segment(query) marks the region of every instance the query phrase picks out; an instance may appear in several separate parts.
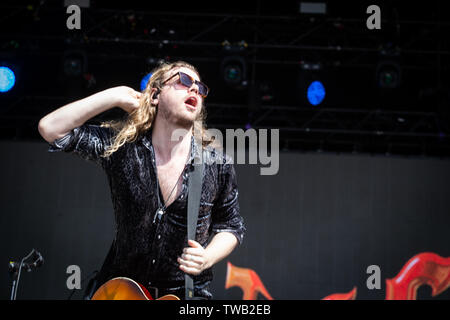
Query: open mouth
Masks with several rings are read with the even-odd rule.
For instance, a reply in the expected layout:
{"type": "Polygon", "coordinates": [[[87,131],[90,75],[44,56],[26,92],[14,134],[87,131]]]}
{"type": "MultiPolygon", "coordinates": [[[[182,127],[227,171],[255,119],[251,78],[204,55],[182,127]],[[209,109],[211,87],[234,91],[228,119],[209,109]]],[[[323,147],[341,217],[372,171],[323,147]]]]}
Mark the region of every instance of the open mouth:
{"type": "Polygon", "coordinates": [[[197,106],[197,99],[194,97],[190,97],[185,101],[185,105],[186,104],[194,108],[197,106]]]}

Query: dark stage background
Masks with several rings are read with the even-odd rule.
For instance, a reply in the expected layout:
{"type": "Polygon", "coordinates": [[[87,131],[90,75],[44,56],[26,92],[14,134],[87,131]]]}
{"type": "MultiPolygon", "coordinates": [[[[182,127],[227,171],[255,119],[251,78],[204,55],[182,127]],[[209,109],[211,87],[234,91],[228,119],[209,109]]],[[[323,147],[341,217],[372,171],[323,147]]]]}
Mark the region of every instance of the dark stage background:
{"type": "MultiPolygon", "coordinates": [[[[450,21],[444,1],[432,0],[416,4],[405,1],[313,1],[327,5],[325,14],[300,12],[300,1],[184,2],[174,6],[172,2],[124,1],[84,1],[89,7],[81,7],[81,30],[68,30],[65,1],[0,1],[0,65],[12,68],[16,74],[16,85],[8,92],[0,94],[0,299],[9,299],[11,284],[7,263],[19,260],[35,248],[44,255],[44,266],[21,275],[17,299],[80,299],[92,273],[100,268],[113,238],[113,213],[106,177],[99,167],[68,154],[50,154],[37,129],[40,119],[60,106],[113,86],[126,85],[140,91],[140,80],[161,61],[185,60],[195,65],[212,91],[206,101],[208,127],[220,129],[280,129],[280,171],[274,176],[260,176],[260,165],[236,165],[242,214],[248,227],[244,243],[215,268],[214,293],[216,299],[242,299],[242,291],[236,286],[225,291],[226,263],[255,270],[274,299],[320,299],[334,293],[346,293],[357,287],[357,299],[385,299],[385,279],[394,278],[409,259],[420,252],[431,252],[450,258],[450,37],[450,21]],[[66,287],[66,267],[77,264],[82,270],[82,291],[71,292],[66,287]],[[307,88],[314,79],[323,82],[326,93],[322,103],[313,106],[307,99],[307,88]],[[366,268],[377,264],[381,270],[381,290],[368,290],[366,268]],[[367,29],[367,6],[377,4],[381,11],[381,29],[367,29]],[[233,76],[241,79],[232,84],[233,76]]],[[[123,110],[114,108],[89,120],[93,124],[125,117],[123,110]]],[[[431,288],[423,285],[418,292],[418,299],[431,299],[431,288]]],[[[448,289],[434,299],[450,299],[448,289]]]]}
{"type": "MultiPolygon", "coordinates": [[[[448,235],[450,196],[450,165],[449,160],[353,155],[295,153],[281,153],[279,174],[272,176],[260,176],[260,165],[237,165],[241,210],[248,229],[244,243],[227,258],[215,267],[214,293],[216,299],[242,299],[242,291],[236,286],[225,291],[226,262],[230,261],[233,265],[253,269],[260,277],[274,299],[320,299],[335,292],[349,292],[355,285],[358,291],[356,299],[385,299],[385,279],[394,278],[407,261],[418,252],[432,251],[444,257],[450,256],[448,235]],[[381,290],[369,290],[366,286],[367,275],[366,270],[369,265],[378,265],[381,270],[381,290]]],[[[0,161],[2,181],[1,189],[2,201],[0,220],[1,299],[9,299],[10,282],[7,271],[8,259],[20,259],[34,247],[44,255],[45,263],[42,267],[29,273],[24,272],[19,283],[18,299],[67,299],[71,293],[66,287],[66,268],[70,265],[80,265],[83,279],[100,267],[112,240],[114,230],[112,209],[106,177],[101,168],[74,155],[47,153],[46,143],[2,142],[1,149],[5,152],[0,161]]],[[[431,299],[431,289],[426,286],[418,290],[418,299],[431,299]]],[[[448,289],[435,299],[449,299],[450,293],[448,289]]],[[[75,300],[83,297],[80,291],[72,295],[75,300]]]]}

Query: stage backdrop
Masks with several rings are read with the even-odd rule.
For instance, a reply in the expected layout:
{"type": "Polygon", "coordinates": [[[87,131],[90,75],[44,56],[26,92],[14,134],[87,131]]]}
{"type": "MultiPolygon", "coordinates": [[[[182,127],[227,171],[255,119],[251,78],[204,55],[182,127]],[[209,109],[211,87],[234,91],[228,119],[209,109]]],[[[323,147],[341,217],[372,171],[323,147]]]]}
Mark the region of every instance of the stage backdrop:
{"type": "MultiPolygon", "coordinates": [[[[356,287],[356,299],[386,299],[386,280],[396,277],[409,259],[420,253],[431,252],[445,258],[450,257],[450,161],[438,159],[387,157],[364,155],[305,153],[281,153],[278,175],[260,176],[260,165],[237,165],[241,211],[246,223],[247,231],[243,244],[226,259],[215,266],[215,279],[212,286],[215,299],[243,299],[243,290],[238,286],[225,289],[228,261],[235,267],[254,270],[273,299],[321,299],[333,293],[347,293],[356,287]],[[367,280],[373,273],[366,270],[371,265],[379,266],[380,289],[368,289],[367,280]]],[[[0,163],[1,177],[0,238],[0,299],[9,299],[12,286],[7,267],[10,260],[18,261],[34,248],[44,255],[45,264],[32,272],[22,272],[18,288],[17,299],[80,299],[90,277],[101,265],[113,238],[114,227],[112,206],[106,177],[101,168],[74,155],[62,153],[47,153],[47,143],[2,141],[0,163]],[[66,286],[67,268],[72,264],[81,268],[81,290],[70,291],[66,286]]],[[[418,289],[417,299],[431,299],[432,288],[424,285],[418,289]]],[[[432,299],[450,299],[449,288],[432,299]]],[[[257,294],[256,299],[266,299],[263,295],[257,294]]]]}

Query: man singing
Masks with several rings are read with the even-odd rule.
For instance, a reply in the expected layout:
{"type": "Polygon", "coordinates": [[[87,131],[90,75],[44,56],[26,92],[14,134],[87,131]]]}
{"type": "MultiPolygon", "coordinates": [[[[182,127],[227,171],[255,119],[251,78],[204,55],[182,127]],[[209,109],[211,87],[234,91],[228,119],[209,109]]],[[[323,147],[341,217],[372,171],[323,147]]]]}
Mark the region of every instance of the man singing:
{"type": "Polygon", "coordinates": [[[114,277],[128,277],[149,288],[157,288],[158,295],[174,294],[183,299],[185,273],[194,276],[194,293],[196,297],[212,298],[209,286],[212,279],[212,266],[230,254],[237,245],[242,242],[245,229],[239,208],[235,171],[229,157],[219,151],[207,136],[204,124],[205,113],[204,100],[208,94],[209,88],[202,82],[196,68],[184,61],[163,63],[154,70],[145,90],[141,93],[124,86],[111,88],[63,106],[42,118],[39,123],[39,132],[50,145],[49,151],[73,152],[85,159],[92,160],[101,166],[107,174],[113,203],[116,224],[115,235],[111,248],[96,279],[96,288],[114,277]],[[205,163],[198,220],[195,241],[187,240],[187,206],[189,173],[193,166],[193,158],[203,151],[208,157],[216,160],[205,163]],[[117,105],[128,113],[127,120],[106,122],[99,126],[84,124],[87,120],[117,105]],[[197,129],[203,139],[196,139],[193,133],[197,129]],[[177,139],[172,138],[177,129],[177,139]]]}

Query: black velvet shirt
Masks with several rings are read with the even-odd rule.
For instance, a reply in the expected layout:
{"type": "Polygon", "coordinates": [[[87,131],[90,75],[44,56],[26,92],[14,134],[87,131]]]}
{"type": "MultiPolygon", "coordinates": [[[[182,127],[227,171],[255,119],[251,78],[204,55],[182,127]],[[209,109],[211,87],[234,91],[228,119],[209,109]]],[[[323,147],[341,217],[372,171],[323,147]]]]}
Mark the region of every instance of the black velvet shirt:
{"type": "MultiPolygon", "coordinates": [[[[75,153],[84,159],[93,161],[102,167],[106,173],[110,187],[115,219],[115,236],[109,253],[97,277],[96,288],[113,277],[128,277],[149,288],[155,287],[159,289],[159,295],[173,293],[184,299],[184,272],[180,270],[177,259],[182,253],[183,248],[187,247],[187,212],[188,180],[194,157],[199,151],[199,145],[192,138],[190,158],[182,174],[182,190],[177,198],[167,208],[161,219],[155,218],[159,199],[163,198],[157,186],[157,179],[155,155],[151,140],[151,130],[132,143],[126,143],[108,158],[101,157],[107,146],[111,145],[114,134],[113,129],[86,124],[72,130],[69,134],[50,144],[49,152],[63,151],[75,153]]],[[[195,240],[205,247],[213,235],[219,232],[231,232],[241,244],[245,230],[243,220],[239,212],[238,193],[235,171],[229,157],[210,147],[205,147],[205,163],[198,221],[195,240]]],[[[212,279],[212,270],[209,269],[194,277],[195,295],[206,298],[213,298],[208,286],[212,279]]]]}

